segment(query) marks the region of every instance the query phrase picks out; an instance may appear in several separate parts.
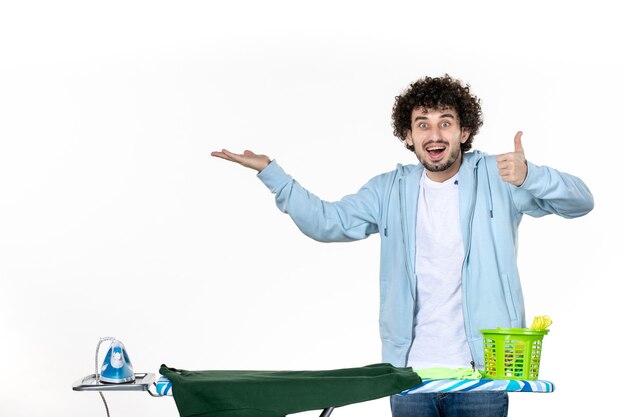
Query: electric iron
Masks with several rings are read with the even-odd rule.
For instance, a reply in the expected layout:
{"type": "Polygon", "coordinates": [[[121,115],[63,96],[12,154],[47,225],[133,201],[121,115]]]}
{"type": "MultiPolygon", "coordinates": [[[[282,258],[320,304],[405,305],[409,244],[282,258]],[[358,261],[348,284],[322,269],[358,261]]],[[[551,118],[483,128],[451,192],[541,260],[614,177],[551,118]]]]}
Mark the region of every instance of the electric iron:
{"type": "Polygon", "coordinates": [[[102,382],[116,384],[132,382],[136,379],[135,378],[132,364],[129,358],[123,343],[111,337],[112,342],[102,364],[99,379],[102,382]]]}

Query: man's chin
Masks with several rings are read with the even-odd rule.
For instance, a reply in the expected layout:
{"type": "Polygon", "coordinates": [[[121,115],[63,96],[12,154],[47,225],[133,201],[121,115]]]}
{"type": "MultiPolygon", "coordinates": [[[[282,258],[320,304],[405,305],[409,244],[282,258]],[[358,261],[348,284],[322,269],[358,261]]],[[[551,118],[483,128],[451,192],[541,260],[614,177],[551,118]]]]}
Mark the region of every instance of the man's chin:
{"type": "Polygon", "coordinates": [[[451,167],[454,163],[454,161],[443,161],[439,162],[434,162],[436,163],[428,162],[422,162],[426,170],[433,172],[440,172],[445,171],[451,167]]]}

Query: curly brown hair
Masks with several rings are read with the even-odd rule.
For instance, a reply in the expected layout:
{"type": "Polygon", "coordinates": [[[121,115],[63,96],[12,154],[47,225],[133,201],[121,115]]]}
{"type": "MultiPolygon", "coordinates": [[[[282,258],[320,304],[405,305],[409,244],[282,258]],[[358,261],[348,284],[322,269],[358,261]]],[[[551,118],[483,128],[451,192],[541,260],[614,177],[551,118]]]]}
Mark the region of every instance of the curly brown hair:
{"type": "Polygon", "coordinates": [[[470,86],[446,74],[441,77],[425,77],[414,82],[401,95],[396,96],[392,114],[392,122],[394,130],[394,135],[402,141],[407,149],[414,151],[414,146],[407,144],[405,138],[406,133],[411,130],[411,119],[412,111],[416,108],[423,107],[429,109],[438,109],[453,108],[459,116],[461,124],[461,128],[469,132],[469,137],[461,146],[462,152],[470,151],[474,137],[478,132],[483,123],[480,99],[470,93],[470,86]]]}

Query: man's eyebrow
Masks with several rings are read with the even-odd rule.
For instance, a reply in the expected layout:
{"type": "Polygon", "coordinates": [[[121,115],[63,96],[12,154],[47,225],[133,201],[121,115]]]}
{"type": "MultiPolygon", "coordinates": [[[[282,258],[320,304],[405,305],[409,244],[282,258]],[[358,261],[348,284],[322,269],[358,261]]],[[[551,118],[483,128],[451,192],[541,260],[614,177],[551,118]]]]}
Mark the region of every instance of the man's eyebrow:
{"type": "MultiPolygon", "coordinates": [[[[440,116],[440,120],[442,118],[450,118],[455,119],[455,117],[453,114],[449,113],[445,113],[440,116]]],[[[414,121],[421,120],[425,120],[429,119],[425,116],[417,115],[416,117],[415,115],[414,121]]]]}

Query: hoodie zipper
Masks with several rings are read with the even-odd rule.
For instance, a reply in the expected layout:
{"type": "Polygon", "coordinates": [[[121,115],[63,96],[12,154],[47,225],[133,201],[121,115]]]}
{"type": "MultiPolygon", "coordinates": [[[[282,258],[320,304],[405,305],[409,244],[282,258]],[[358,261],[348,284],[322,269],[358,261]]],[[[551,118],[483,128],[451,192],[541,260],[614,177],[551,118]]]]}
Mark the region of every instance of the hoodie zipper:
{"type": "MultiPolygon", "coordinates": [[[[468,275],[466,271],[470,252],[471,251],[472,231],[473,220],[475,212],[477,198],[478,176],[478,166],[474,165],[474,177],[472,201],[470,206],[471,210],[469,218],[468,231],[468,245],[463,262],[462,284],[462,288],[467,288],[466,281],[468,275]]],[[[470,352],[472,359],[470,363],[473,369],[475,369],[475,361],[473,347],[469,342],[472,334],[471,325],[469,318],[469,308],[465,290],[463,290],[463,310],[465,323],[466,335],[470,349],[470,352]]]]}
{"type": "Polygon", "coordinates": [[[383,234],[386,238],[388,235],[389,213],[389,209],[392,196],[393,192],[393,185],[398,174],[398,170],[400,169],[400,165],[399,163],[394,174],[394,175],[391,182],[392,186],[389,187],[389,192],[387,196],[386,209],[385,220],[383,234]]]}
{"type": "Polygon", "coordinates": [[[400,215],[402,238],[402,240],[405,252],[405,267],[408,278],[413,277],[413,281],[409,283],[414,289],[414,294],[412,291],[411,296],[413,300],[413,309],[411,323],[411,336],[405,359],[405,366],[408,362],[409,355],[415,338],[415,319],[417,312],[417,293],[416,282],[417,278],[414,269],[414,265],[411,265],[410,260],[411,258],[409,240],[409,233],[406,216],[408,212],[406,205],[406,185],[402,176],[399,180],[400,215]]]}
{"type": "Polygon", "coordinates": [[[409,277],[413,274],[413,270],[410,267],[409,263],[410,258],[409,247],[409,240],[407,227],[408,227],[405,220],[405,216],[407,212],[406,207],[406,196],[405,183],[403,178],[399,178],[399,187],[400,209],[400,217],[402,233],[402,239],[403,245],[405,249],[405,268],[407,273],[409,277]]]}
{"type": "MultiPolygon", "coordinates": [[[[487,165],[485,162],[483,165],[484,167],[487,181],[487,185],[489,194],[489,208],[490,216],[493,220],[493,199],[490,182],[488,168],[487,170],[487,165]]],[[[477,185],[477,174],[476,172],[475,179],[477,185]]],[[[475,190],[476,194],[477,192],[477,187],[475,190]]],[[[477,166],[475,169],[476,169],[477,172],[477,166]]]]}

